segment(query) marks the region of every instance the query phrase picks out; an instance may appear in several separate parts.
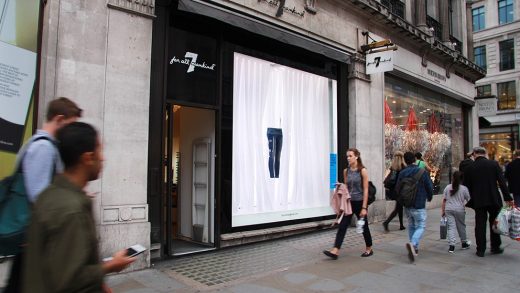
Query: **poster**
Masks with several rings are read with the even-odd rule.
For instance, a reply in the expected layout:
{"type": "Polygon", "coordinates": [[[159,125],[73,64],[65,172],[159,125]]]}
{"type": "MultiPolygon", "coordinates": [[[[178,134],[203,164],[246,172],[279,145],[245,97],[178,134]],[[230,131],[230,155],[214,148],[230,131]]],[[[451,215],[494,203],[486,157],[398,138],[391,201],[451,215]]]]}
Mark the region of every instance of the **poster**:
{"type": "Polygon", "coordinates": [[[0,166],[0,179],[10,174],[14,166],[16,154],[21,146],[33,133],[33,112],[38,48],[38,33],[39,29],[40,1],[36,0],[0,0],[0,166]]]}

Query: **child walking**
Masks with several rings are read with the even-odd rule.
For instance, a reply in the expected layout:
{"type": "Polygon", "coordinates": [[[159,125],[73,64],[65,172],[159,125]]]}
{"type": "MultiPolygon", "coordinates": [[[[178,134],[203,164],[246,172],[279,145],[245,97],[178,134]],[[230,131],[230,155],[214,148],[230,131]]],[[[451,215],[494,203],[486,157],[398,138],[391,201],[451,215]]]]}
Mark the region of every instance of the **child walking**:
{"type": "Polygon", "coordinates": [[[455,229],[456,229],[461,240],[462,245],[462,249],[468,249],[470,246],[470,241],[467,240],[465,218],[465,205],[470,199],[470,195],[468,190],[465,186],[461,184],[461,173],[457,171],[452,174],[452,184],[450,184],[443,190],[444,198],[442,206],[442,216],[447,217],[447,230],[449,246],[448,253],[454,253],[456,241],[455,229]]]}

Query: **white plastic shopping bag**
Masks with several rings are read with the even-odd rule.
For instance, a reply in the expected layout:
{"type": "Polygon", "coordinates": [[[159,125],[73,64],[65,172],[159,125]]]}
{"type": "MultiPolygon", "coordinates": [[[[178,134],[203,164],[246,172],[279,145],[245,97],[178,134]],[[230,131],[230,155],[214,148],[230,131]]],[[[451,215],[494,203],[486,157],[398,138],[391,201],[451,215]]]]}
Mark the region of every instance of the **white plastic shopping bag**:
{"type": "Polygon", "coordinates": [[[493,224],[492,228],[495,233],[507,236],[509,236],[511,224],[511,220],[512,208],[508,206],[507,207],[503,207],[496,218],[493,224]]]}
{"type": "Polygon", "coordinates": [[[509,235],[511,239],[515,240],[520,241],[520,209],[519,207],[515,207],[511,209],[510,218],[510,222],[509,235]]]}

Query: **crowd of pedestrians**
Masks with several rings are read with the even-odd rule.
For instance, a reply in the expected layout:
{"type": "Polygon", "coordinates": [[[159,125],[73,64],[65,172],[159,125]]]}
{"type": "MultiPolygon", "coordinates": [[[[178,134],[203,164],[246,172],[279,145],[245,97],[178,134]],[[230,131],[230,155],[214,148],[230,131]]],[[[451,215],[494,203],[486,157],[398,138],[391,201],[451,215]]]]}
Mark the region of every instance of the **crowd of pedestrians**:
{"type": "MultiPolygon", "coordinates": [[[[457,234],[460,239],[461,249],[469,249],[472,243],[467,237],[465,219],[467,206],[475,210],[475,229],[476,255],[484,258],[486,250],[486,234],[488,223],[491,243],[490,254],[503,254],[500,235],[493,231],[492,226],[504,202],[510,207],[520,200],[520,150],[514,151],[514,160],[506,166],[505,175],[496,161],[487,158],[486,149],[482,147],[475,147],[459,165],[459,169],[452,174],[451,183],[444,188],[441,212],[447,223],[448,253],[454,253],[457,242],[457,234]]],[[[420,243],[425,230],[427,221],[426,203],[433,199],[433,184],[430,176],[431,168],[422,158],[422,154],[409,152],[403,153],[398,151],[393,156],[389,172],[384,181],[386,199],[396,201],[395,208],[382,224],[385,232],[389,232],[389,224],[397,214],[399,221],[399,230],[408,229],[409,242],[405,243],[406,250],[410,262],[414,262],[419,253],[420,243]],[[403,221],[403,208],[407,219],[407,227],[403,221]]],[[[367,248],[361,257],[373,256],[372,240],[366,219],[367,211],[368,172],[361,162],[360,153],[357,149],[350,149],[346,152],[348,165],[343,172],[343,183],[339,183],[334,196],[333,207],[341,216],[333,248],[322,252],[331,259],[337,259],[348,227],[354,213],[358,219],[364,219],[363,234],[367,248]],[[351,204],[352,209],[339,207],[337,197],[346,196],[346,201],[351,204]]]]}

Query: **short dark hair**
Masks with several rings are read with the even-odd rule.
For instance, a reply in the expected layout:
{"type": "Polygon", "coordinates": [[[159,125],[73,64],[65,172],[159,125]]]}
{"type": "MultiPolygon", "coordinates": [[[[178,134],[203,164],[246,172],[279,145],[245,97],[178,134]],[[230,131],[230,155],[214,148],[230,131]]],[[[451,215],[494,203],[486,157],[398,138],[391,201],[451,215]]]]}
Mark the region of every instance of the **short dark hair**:
{"type": "Polygon", "coordinates": [[[418,152],[416,153],[415,154],[415,158],[416,158],[420,160],[422,160],[422,153],[418,152]]]}
{"type": "Polygon", "coordinates": [[[405,152],[404,154],[404,158],[405,162],[407,165],[411,165],[414,164],[416,159],[414,154],[411,152],[405,152]]]}
{"type": "Polygon", "coordinates": [[[95,151],[97,144],[97,131],[89,124],[82,122],[73,122],[59,129],[57,132],[56,138],[58,142],[58,149],[66,170],[77,165],[82,154],[87,152],[91,152],[95,151]]]}
{"type": "Polygon", "coordinates": [[[48,106],[47,113],[46,117],[47,121],[51,121],[55,117],[62,114],[65,118],[80,117],[82,113],[82,109],[78,107],[76,103],[65,97],[61,97],[51,101],[48,106]]]}

